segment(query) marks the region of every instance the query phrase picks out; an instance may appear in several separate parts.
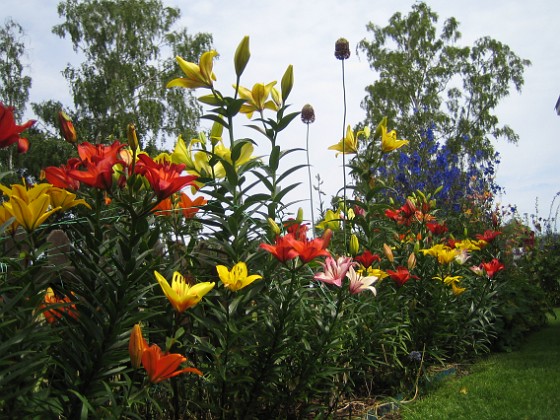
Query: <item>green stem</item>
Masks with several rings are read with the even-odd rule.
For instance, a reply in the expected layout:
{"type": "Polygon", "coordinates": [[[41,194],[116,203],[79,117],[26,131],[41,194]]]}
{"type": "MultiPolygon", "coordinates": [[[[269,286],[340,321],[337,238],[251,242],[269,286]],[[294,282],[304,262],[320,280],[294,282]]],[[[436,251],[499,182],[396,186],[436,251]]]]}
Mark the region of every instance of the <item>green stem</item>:
{"type": "Polygon", "coordinates": [[[344,217],[342,222],[343,224],[343,237],[344,249],[347,249],[347,236],[346,232],[347,222],[346,193],[347,180],[346,182],[346,162],[345,139],[346,113],[347,113],[346,97],[345,80],[344,64],[344,60],[341,60],[342,68],[342,77],[343,99],[343,115],[342,140],[343,178],[343,211],[344,217]]]}
{"type": "Polygon", "coordinates": [[[308,169],[309,191],[310,199],[311,221],[312,225],[311,234],[314,239],[316,235],[315,230],[313,195],[313,187],[312,182],[311,169],[309,153],[309,123],[307,124],[306,143],[307,169],[308,169]]]}

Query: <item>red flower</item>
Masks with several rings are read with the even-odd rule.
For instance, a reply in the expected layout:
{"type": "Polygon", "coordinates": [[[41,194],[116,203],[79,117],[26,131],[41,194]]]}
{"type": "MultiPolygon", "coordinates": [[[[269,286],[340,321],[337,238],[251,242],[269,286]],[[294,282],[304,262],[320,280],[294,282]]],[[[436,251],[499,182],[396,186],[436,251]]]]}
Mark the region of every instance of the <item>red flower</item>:
{"type": "Polygon", "coordinates": [[[18,151],[22,150],[27,151],[24,144],[28,143],[26,139],[19,138],[21,133],[32,126],[36,121],[31,119],[22,125],[15,124],[15,120],[13,112],[13,107],[9,107],[0,102],[0,148],[5,148],[15,143],[18,143],[18,151]]]}
{"type": "Polygon", "coordinates": [[[70,170],[77,169],[81,162],[79,158],[72,158],[68,160],[67,164],[57,167],[51,166],[44,169],[44,174],[47,181],[51,184],[56,187],[73,190],[78,190],[80,186],[79,181],[70,176],[70,170]]]}
{"type": "Polygon", "coordinates": [[[330,236],[328,239],[322,238],[316,238],[312,240],[297,240],[292,237],[288,239],[289,242],[297,253],[300,259],[304,264],[309,262],[320,256],[330,256],[330,253],[326,249],[330,240],[330,236]]]}
{"type": "Polygon", "coordinates": [[[302,233],[307,232],[307,226],[297,224],[290,227],[291,232],[283,236],[276,237],[276,245],[264,244],[260,244],[261,248],[269,252],[276,257],[279,261],[283,262],[299,257],[301,261],[305,264],[320,256],[330,256],[330,254],[326,249],[330,242],[332,235],[331,229],[326,229],[322,237],[311,240],[308,240],[302,233]],[[297,234],[297,237],[293,234],[297,234]]]}
{"type": "Polygon", "coordinates": [[[159,200],[167,198],[176,192],[187,186],[191,185],[198,177],[194,175],[180,176],[186,166],[183,164],[176,164],[168,162],[157,163],[147,155],[141,154],[135,167],[135,172],[143,176],[147,179],[159,200]]]}
{"type": "Polygon", "coordinates": [[[391,219],[396,222],[400,222],[402,219],[401,211],[400,209],[396,210],[390,209],[386,209],[385,211],[385,215],[391,219]]]}
{"type": "Polygon", "coordinates": [[[447,226],[444,224],[440,224],[436,222],[431,221],[426,223],[426,226],[431,233],[435,235],[441,235],[447,232],[448,230],[447,226]]]}
{"type": "Polygon", "coordinates": [[[92,187],[104,190],[108,190],[111,189],[113,182],[113,167],[114,165],[110,158],[96,163],[89,161],[83,161],[82,164],[85,168],[85,171],[73,169],[68,172],[68,175],[74,179],[92,187]]]}
{"type": "Polygon", "coordinates": [[[264,243],[260,244],[260,248],[264,249],[266,251],[271,253],[275,258],[281,262],[285,262],[292,259],[296,258],[298,255],[297,251],[295,251],[288,239],[292,236],[290,234],[283,236],[277,236],[275,241],[275,245],[267,244],[264,243]]]}
{"type": "Polygon", "coordinates": [[[390,270],[386,270],[386,271],[389,275],[398,285],[398,286],[402,286],[408,281],[412,278],[417,279],[419,278],[415,275],[411,275],[408,269],[404,267],[400,266],[398,266],[396,271],[390,270]]]}
{"type": "Polygon", "coordinates": [[[118,163],[123,163],[121,156],[119,154],[120,150],[126,145],[121,143],[116,139],[111,145],[95,144],[95,145],[88,142],[84,142],[77,146],[79,157],[85,165],[88,162],[95,164],[102,162],[106,162],[112,166],[118,163]]]}
{"type": "Polygon", "coordinates": [[[369,250],[365,250],[362,254],[358,255],[353,259],[358,262],[365,268],[369,268],[375,261],[380,262],[381,260],[380,256],[376,254],[372,254],[369,250]]]}
{"type": "Polygon", "coordinates": [[[494,258],[492,261],[485,263],[481,263],[481,267],[485,270],[488,277],[491,278],[499,271],[503,270],[505,267],[498,259],[494,258]]]}
{"type": "Polygon", "coordinates": [[[482,234],[478,234],[477,233],[476,238],[480,240],[483,240],[489,243],[493,241],[497,236],[501,234],[501,232],[499,231],[487,230],[482,234]]]}
{"type": "Polygon", "coordinates": [[[202,376],[202,372],[195,368],[189,367],[177,370],[181,364],[187,360],[185,357],[180,354],[173,353],[173,354],[168,353],[162,354],[161,349],[155,343],[149,347],[144,349],[142,353],[142,364],[147,373],[149,378],[152,383],[158,383],[169,378],[188,372],[194,373],[202,376]]]}

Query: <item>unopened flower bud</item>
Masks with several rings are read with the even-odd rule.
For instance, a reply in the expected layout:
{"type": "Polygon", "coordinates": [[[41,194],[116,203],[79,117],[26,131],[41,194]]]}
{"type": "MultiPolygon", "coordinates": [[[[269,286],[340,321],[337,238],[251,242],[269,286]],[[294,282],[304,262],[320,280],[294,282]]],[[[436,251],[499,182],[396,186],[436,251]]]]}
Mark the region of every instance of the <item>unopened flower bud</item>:
{"type": "Polygon", "coordinates": [[[359,252],[359,241],[356,235],[352,234],[350,238],[349,245],[349,252],[352,257],[355,257],[359,252]]]}
{"type": "Polygon", "coordinates": [[[249,36],[245,36],[239,44],[235,53],[234,60],[235,69],[237,77],[241,76],[248,62],[250,57],[249,40],[249,36]]]}
{"type": "Polygon", "coordinates": [[[132,150],[136,150],[139,146],[139,144],[136,132],[135,125],[131,123],[127,125],[127,136],[128,144],[132,150]]]}
{"type": "Polygon", "coordinates": [[[388,260],[392,263],[394,262],[394,256],[391,248],[388,244],[384,244],[383,247],[384,253],[388,260]]]}
{"type": "Polygon", "coordinates": [[[296,218],[296,220],[299,224],[300,223],[303,221],[303,209],[300,207],[298,210],[296,218]]]}
{"type": "Polygon", "coordinates": [[[340,60],[344,60],[349,58],[350,57],[350,53],[349,42],[344,38],[340,38],[336,41],[335,46],[335,57],[340,60]]]}
{"type": "Polygon", "coordinates": [[[417,261],[414,253],[411,253],[409,257],[407,262],[407,266],[409,270],[413,270],[416,266],[417,261]]]}
{"type": "Polygon", "coordinates": [[[62,135],[67,142],[72,144],[76,143],[77,139],[77,134],[70,118],[64,111],[60,111],[58,115],[60,127],[61,129],[62,135]]]}
{"type": "Polygon", "coordinates": [[[276,222],[271,218],[267,218],[267,220],[268,224],[272,231],[275,235],[280,235],[281,231],[280,228],[276,222]]]}
{"type": "Polygon", "coordinates": [[[307,105],[304,105],[301,111],[301,120],[306,124],[310,124],[314,122],[315,120],[315,113],[313,107],[309,104],[305,104],[307,105]]]}
{"type": "Polygon", "coordinates": [[[292,89],[294,82],[293,67],[294,66],[290,64],[286,70],[281,80],[282,101],[285,103],[292,89]]]}
{"type": "Polygon", "coordinates": [[[141,364],[142,356],[143,352],[148,346],[147,342],[143,337],[141,328],[139,324],[135,324],[131,332],[129,343],[129,354],[132,366],[135,368],[139,368],[141,364]]]}

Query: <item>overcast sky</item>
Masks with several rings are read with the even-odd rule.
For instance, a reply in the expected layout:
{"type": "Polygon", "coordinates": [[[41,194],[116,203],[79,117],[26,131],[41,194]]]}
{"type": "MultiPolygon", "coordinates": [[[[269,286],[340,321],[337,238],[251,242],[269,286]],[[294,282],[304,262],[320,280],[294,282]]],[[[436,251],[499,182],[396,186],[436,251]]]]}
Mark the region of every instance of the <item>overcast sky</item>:
{"type": "MultiPolygon", "coordinates": [[[[279,81],[288,64],[294,65],[295,85],[289,101],[298,112],[305,103],[313,104],[317,119],[311,126],[311,154],[313,174],[320,174],[324,181],[324,190],[329,198],[342,185],[341,158],[326,149],[339,140],[343,133],[343,117],[341,75],[341,62],[334,58],[334,42],[344,36],[350,43],[353,55],[345,62],[347,110],[347,123],[353,125],[363,121],[365,115],[359,104],[365,96],[364,88],[378,77],[369,67],[366,58],[355,53],[358,41],[371,36],[365,29],[368,21],[384,27],[392,14],[398,11],[406,15],[411,9],[412,0],[350,0],[345,2],[338,0],[292,0],[274,1],[226,0],[170,1],[163,4],[180,7],[182,14],[180,26],[186,26],[191,33],[206,32],[213,34],[215,49],[220,53],[220,59],[215,65],[218,89],[228,93],[229,86],[235,81],[232,62],[235,49],[243,36],[250,35],[252,58],[240,84],[250,88],[256,82],[279,81]]],[[[442,22],[449,17],[455,17],[460,23],[461,38],[457,45],[470,45],[481,36],[490,36],[506,44],[522,58],[531,60],[532,64],[525,72],[525,84],[520,94],[514,91],[497,109],[500,122],[511,126],[520,136],[519,146],[498,142],[495,147],[502,154],[496,182],[505,188],[506,194],[497,200],[504,205],[517,204],[520,213],[535,213],[535,201],[539,200],[539,213],[546,217],[552,198],[560,189],[560,116],[555,115],[554,106],[560,94],[560,46],[557,27],[560,14],[560,2],[552,0],[453,0],[426,1],[442,22]]],[[[69,41],[59,38],[51,33],[52,26],[61,22],[56,11],[57,0],[2,0],[0,23],[9,16],[23,26],[26,34],[28,74],[32,77],[31,103],[53,98],[71,106],[68,86],[60,73],[68,62],[78,63],[69,41]]],[[[279,143],[289,147],[304,147],[306,126],[297,119],[290,128],[281,134],[279,143]]],[[[291,180],[303,182],[295,198],[306,198],[308,190],[305,170],[291,180]]],[[[293,164],[305,163],[305,156],[302,152],[292,160],[293,164]]],[[[250,131],[241,135],[252,135],[258,142],[266,142],[250,131]]],[[[244,116],[236,122],[239,127],[248,120],[244,116]]],[[[302,203],[307,215],[308,204],[302,203]]]]}

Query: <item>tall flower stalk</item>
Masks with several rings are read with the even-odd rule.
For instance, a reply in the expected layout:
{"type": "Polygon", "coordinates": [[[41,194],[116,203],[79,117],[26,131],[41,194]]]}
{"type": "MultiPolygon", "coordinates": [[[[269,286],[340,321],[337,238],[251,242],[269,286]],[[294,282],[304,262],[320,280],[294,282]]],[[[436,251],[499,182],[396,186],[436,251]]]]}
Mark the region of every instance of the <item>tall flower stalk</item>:
{"type": "Polygon", "coordinates": [[[309,187],[310,205],[311,217],[312,229],[311,233],[313,238],[315,238],[315,224],[314,215],[313,192],[313,186],[312,182],[311,169],[309,149],[309,125],[315,121],[315,113],[313,108],[310,104],[306,104],[302,109],[301,113],[301,117],[302,121],[306,124],[306,151],[307,163],[308,177],[309,187]]]}
{"type": "MultiPolygon", "coordinates": [[[[335,44],[335,57],[339,60],[341,60],[343,97],[343,113],[342,136],[343,140],[345,136],[346,118],[346,114],[347,110],[346,101],[345,78],[344,65],[344,61],[350,57],[349,42],[344,38],[339,38],[335,44]]],[[[342,142],[343,176],[343,213],[344,217],[343,224],[343,235],[344,245],[346,249],[346,221],[347,217],[346,194],[346,187],[347,183],[346,178],[346,158],[345,141],[342,142]]]]}

